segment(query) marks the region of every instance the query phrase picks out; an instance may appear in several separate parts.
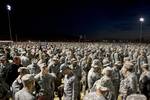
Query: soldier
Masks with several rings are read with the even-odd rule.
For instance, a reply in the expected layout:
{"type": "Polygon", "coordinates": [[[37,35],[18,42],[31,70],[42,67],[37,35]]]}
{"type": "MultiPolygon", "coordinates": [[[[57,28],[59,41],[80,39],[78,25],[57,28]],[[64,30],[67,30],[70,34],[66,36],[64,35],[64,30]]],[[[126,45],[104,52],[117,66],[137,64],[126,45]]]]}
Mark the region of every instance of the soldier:
{"type": "Polygon", "coordinates": [[[21,62],[21,64],[25,67],[26,67],[30,64],[30,60],[29,59],[26,55],[26,52],[24,51],[21,52],[21,58],[20,56],[21,62]]]}
{"type": "Polygon", "coordinates": [[[101,78],[101,70],[99,64],[100,63],[98,59],[94,59],[96,60],[93,60],[92,64],[92,68],[90,70],[88,74],[88,81],[87,79],[88,83],[88,87],[89,91],[90,91],[96,81],[101,78]]]}
{"type": "Polygon", "coordinates": [[[54,82],[54,76],[48,72],[48,69],[46,64],[44,63],[43,63],[39,65],[41,70],[41,72],[35,76],[35,79],[38,84],[40,87],[39,94],[39,98],[37,99],[42,100],[44,99],[45,100],[53,100],[54,98],[54,91],[55,87],[54,82]]]}
{"type": "Polygon", "coordinates": [[[113,76],[112,81],[115,88],[115,100],[117,100],[119,92],[120,80],[120,74],[119,70],[121,67],[122,66],[121,61],[116,61],[116,62],[113,67],[112,70],[112,74],[113,76]]]}
{"type": "Polygon", "coordinates": [[[137,60],[138,68],[138,80],[142,72],[141,66],[145,63],[148,63],[146,53],[142,50],[141,49],[140,54],[137,60]]]}
{"type": "Polygon", "coordinates": [[[103,64],[103,68],[109,67],[113,67],[111,65],[111,62],[106,58],[104,58],[102,62],[103,64]]]}
{"type": "Polygon", "coordinates": [[[115,100],[114,96],[115,94],[115,90],[112,80],[113,79],[112,72],[112,68],[108,67],[107,67],[103,69],[102,72],[103,75],[101,79],[97,80],[94,84],[94,88],[97,84],[100,84],[105,87],[107,87],[110,91],[108,93],[106,97],[108,100],[115,100]]]}
{"type": "Polygon", "coordinates": [[[30,74],[28,74],[24,75],[21,79],[23,84],[23,88],[15,94],[15,100],[35,100],[35,98],[32,94],[35,83],[34,77],[30,74]]]}
{"type": "Polygon", "coordinates": [[[4,82],[6,80],[7,72],[7,71],[10,66],[10,65],[6,59],[6,58],[7,57],[4,56],[0,57],[0,78],[2,78],[4,82]]]}
{"type": "Polygon", "coordinates": [[[148,100],[150,99],[150,71],[148,70],[149,66],[148,64],[143,64],[142,67],[143,72],[142,73],[140,77],[139,83],[140,85],[140,89],[141,93],[145,95],[146,96],[148,100]]]}
{"type": "Polygon", "coordinates": [[[37,66],[37,59],[33,58],[35,59],[32,59],[32,64],[28,65],[27,67],[30,72],[30,74],[34,75],[34,76],[40,72],[40,68],[38,64],[37,66]]]}
{"type": "Polygon", "coordinates": [[[119,91],[120,93],[120,97],[124,100],[126,100],[126,97],[131,94],[134,93],[138,92],[137,91],[137,75],[136,77],[135,73],[132,72],[132,71],[134,67],[134,65],[133,64],[128,62],[129,63],[127,63],[124,65],[124,69],[122,73],[123,73],[124,78],[120,83],[120,87],[119,91]]]}
{"type": "Polygon", "coordinates": [[[60,72],[64,74],[65,75],[64,82],[64,97],[63,95],[64,99],[65,100],[78,100],[78,96],[80,92],[79,90],[78,83],[78,79],[77,79],[75,74],[74,74],[72,69],[68,66],[65,64],[64,64],[60,66],[60,72]]]}
{"type": "Polygon", "coordinates": [[[12,63],[8,69],[7,75],[6,78],[6,82],[10,87],[14,81],[18,76],[19,75],[18,70],[18,68],[23,67],[21,64],[21,62],[20,57],[17,56],[13,58],[13,65],[12,63]]]}
{"type": "Polygon", "coordinates": [[[133,95],[129,95],[126,100],[149,100],[147,99],[146,98],[144,95],[138,94],[131,94],[133,95]]]}
{"type": "Polygon", "coordinates": [[[107,100],[105,97],[105,93],[109,91],[110,90],[106,87],[104,87],[99,84],[99,85],[96,86],[96,91],[94,92],[92,92],[85,96],[83,100],[107,100]]]}
{"type": "MultiPolygon", "coordinates": [[[[69,67],[73,70],[74,76],[75,74],[77,79],[78,85],[79,88],[78,88],[80,92],[81,81],[80,83],[81,77],[81,67],[77,64],[77,60],[74,58],[72,58],[71,61],[71,65],[69,67]]],[[[77,99],[78,97],[78,100],[80,99],[80,93],[79,91],[77,97],[78,95],[77,99]]]]}
{"type": "Polygon", "coordinates": [[[19,75],[15,81],[13,82],[12,87],[13,97],[15,94],[15,93],[22,89],[23,86],[21,78],[26,74],[29,74],[29,70],[25,67],[20,67],[18,70],[19,75]]]}

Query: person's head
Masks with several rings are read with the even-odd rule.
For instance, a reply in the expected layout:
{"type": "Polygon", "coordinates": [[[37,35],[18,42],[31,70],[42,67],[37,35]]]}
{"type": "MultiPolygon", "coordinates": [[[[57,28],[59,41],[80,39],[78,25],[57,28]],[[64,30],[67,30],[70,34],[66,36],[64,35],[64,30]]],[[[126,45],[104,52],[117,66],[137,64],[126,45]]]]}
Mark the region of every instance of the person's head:
{"type": "Polygon", "coordinates": [[[44,63],[43,63],[39,65],[40,67],[40,69],[43,74],[47,74],[48,73],[48,69],[46,64],[44,63]]]}
{"type": "Polygon", "coordinates": [[[115,61],[117,62],[113,65],[117,68],[120,69],[122,65],[121,61],[115,61]]]}
{"type": "Polygon", "coordinates": [[[59,62],[59,61],[58,57],[54,56],[53,59],[52,59],[54,64],[58,64],[59,62]]]}
{"type": "Polygon", "coordinates": [[[134,64],[130,62],[129,62],[125,64],[125,67],[128,72],[132,72],[134,67],[134,64]]]}
{"type": "Polygon", "coordinates": [[[105,93],[109,91],[109,89],[108,88],[103,86],[100,84],[96,84],[96,91],[97,95],[100,94],[104,95],[105,93]]]}
{"type": "Polygon", "coordinates": [[[102,74],[107,76],[110,77],[112,76],[112,68],[108,67],[107,67],[103,69],[102,74]]]}
{"type": "Polygon", "coordinates": [[[7,57],[4,56],[0,57],[0,62],[3,63],[3,64],[7,62],[6,58],[7,57]]]}
{"type": "Polygon", "coordinates": [[[149,69],[149,65],[145,63],[145,65],[144,63],[141,67],[143,71],[147,71],[149,69]]]}
{"type": "Polygon", "coordinates": [[[107,59],[103,59],[102,63],[103,61],[103,67],[111,66],[111,65],[110,61],[106,58],[107,59]]]}
{"type": "Polygon", "coordinates": [[[29,74],[30,73],[27,67],[21,67],[18,69],[18,73],[22,76],[21,77],[26,74],[29,74]]]}
{"type": "Polygon", "coordinates": [[[71,73],[72,72],[71,68],[67,65],[66,64],[62,64],[60,67],[60,72],[64,74],[65,75],[67,75],[71,73]]]}
{"type": "Polygon", "coordinates": [[[29,74],[25,74],[21,79],[23,84],[23,87],[26,88],[31,92],[33,89],[35,85],[35,80],[33,75],[29,74]]]}
{"type": "Polygon", "coordinates": [[[74,58],[71,59],[71,64],[73,65],[77,65],[77,60],[74,58]]]}
{"type": "Polygon", "coordinates": [[[13,58],[13,62],[17,65],[21,64],[21,60],[20,57],[16,56],[13,58]]]}

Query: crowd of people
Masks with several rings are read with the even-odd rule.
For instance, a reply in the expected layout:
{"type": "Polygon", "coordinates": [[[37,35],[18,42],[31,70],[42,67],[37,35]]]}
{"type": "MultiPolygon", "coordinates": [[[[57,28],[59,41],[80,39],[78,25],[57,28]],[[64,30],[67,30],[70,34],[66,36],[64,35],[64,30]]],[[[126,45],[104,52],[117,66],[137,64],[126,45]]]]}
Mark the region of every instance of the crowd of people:
{"type": "Polygon", "coordinates": [[[126,43],[81,43],[73,42],[69,43],[61,42],[46,42],[42,43],[38,42],[19,42],[17,43],[5,44],[1,44],[0,49],[0,100],[9,100],[10,98],[14,100],[53,100],[57,96],[61,100],[125,100],[135,100],[130,98],[137,98],[136,100],[150,100],[150,50],[150,44],[126,43]]]}

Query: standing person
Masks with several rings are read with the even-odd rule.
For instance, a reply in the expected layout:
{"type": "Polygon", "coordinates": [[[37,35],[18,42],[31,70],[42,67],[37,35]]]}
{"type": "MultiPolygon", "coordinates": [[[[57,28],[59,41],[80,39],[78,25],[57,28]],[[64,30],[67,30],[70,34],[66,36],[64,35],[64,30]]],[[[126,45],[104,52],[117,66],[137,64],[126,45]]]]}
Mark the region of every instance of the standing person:
{"type": "Polygon", "coordinates": [[[132,73],[132,71],[134,67],[135,66],[131,63],[129,62],[124,65],[124,69],[122,73],[123,73],[124,78],[120,83],[120,90],[119,88],[120,96],[118,96],[122,98],[122,100],[126,100],[126,97],[129,95],[137,92],[137,77],[133,71],[132,73]]]}
{"type": "Polygon", "coordinates": [[[21,64],[25,67],[26,67],[31,63],[29,59],[26,55],[26,52],[24,51],[21,52],[21,58],[20,56],[21,62],[21,64]]]}
{"type": "Polygon", "coordinates": [[[103,77],[95,82],[93,88],[94,88],[98,85],[100,84],[101,86],[106,87],[110,90],[106,95],[106,98],[109,100],[115,100],[114,96],[115,98],[115,90],[112,80],[113,76],[112,78],[112,68],[108,67],[107,67],[105,68],[104,68],[102,72],[103,76],[103,77]]]}
{"type": "Polygon", "coordinates": [[[141,49],[139,57],[137,58],[138,72],[138,80],[142,72],[141,66],[145,63],[148,63],[147,57],[145,52],[142,50],[141,49]]]}
{"type": "Polygon", "coordinates": [[[1,56],[3,57],[0,57],[0,78],[2,78],[4,82],[6,79],[6,77],[7,71],[10,66],[10,65],[7,60],[5,56],[1,56]]]}
{"type": "Polygon", "coordinates": [[[94,84],[97,80],[101,78],[101,69],[99,65],[99,63],[100,63],[98,59],[94,59],[96,60],[93,60],[92,67],[89,72],[88,75],[88,80],[87,78],[88,83],[88,87],[89,91],[91,90],[94,84]]]}
{"type": "Polygon", "coordinates": [[[121,61],[116,61],[116,62],[113,67],[112,70],[112,74],[113,76],[112,81],[115,88],[115,100],[117,100],[119,92],[120,80],[120,74],[119,70],[121,67],[122,66],[121,61]]]}
{"type": "Polygon", "coordinates": [[[40,68],[38,64],[37,66],[37,59],[33,58],[35,59],[32,59],[32,64],[28,65],[27,67],[30,72],[30,74],[35,75],[36,75],[40,72],[40,68]]]}
{"type": "Polygon", "coordinates": [[[38,100],[53,100],[54,98],[54,87],[55,87],[54,83],[54,79],[53,75],[50,74],[48,70],[47,65],[44,63],[43,63],[39,65],[41,70],[41,72],[35,76],[35,79],[39,86],[40,86],[40,90],[39,93],[40,91],[39,95],[40,93],[38,100]]]}
{"type": "Polygon", "coordinates": [[[142,67],[143,72],[142,73],[140,77],[139,83],[140,87],[140,89],[141,93],[145,95],[147,98],[147,100],[149,100],[150,98],[150,71],[148,70],[149,66],[148,64],[143,64],[142,67]]]}
{"type": "Polygon", "coordinates": [[[35,84],[35,82],[34,78],[31,74],[27,74],[25,75],[20,79],[22,79],[23,87],[22,89],[15,94],[15,100],[35,100],[35,98],[32,94],[35,84]]]}
{"type": "Polygon", "coordinates": [[[78,95],[80,92],[78,88],[79,88],[78,85],[78,79],[77,79],[75,74],[74,74],[72,69],[68,66],[65,64],[64,64],[60,66],[60,72],[64,74],[65,75],[64,80],[64,94],[63,98],[64,96],[63,100],[78,100],[78,95]]]}
{"type": "Polygon", "coordinates": [[[6,78],[6,82],[10,87],[14,81],[18,76],[19,75],[18,70],[18,68],[23,67],[21,64],[21,60],[20,57],[17,56],[13,58],[13,65],[12,63],[8,69],[7,75],[6,78]]]}
{"type": "Polygon", "coordinates": [[[18,70],[19,75],[13,83],[12,86],[13,97],[14,96],[16,92],[17,92],[23,88],[22,80],[21,79],[25,74],[29,74],[29,70],[25,67],[20,67],[18,70]]]}

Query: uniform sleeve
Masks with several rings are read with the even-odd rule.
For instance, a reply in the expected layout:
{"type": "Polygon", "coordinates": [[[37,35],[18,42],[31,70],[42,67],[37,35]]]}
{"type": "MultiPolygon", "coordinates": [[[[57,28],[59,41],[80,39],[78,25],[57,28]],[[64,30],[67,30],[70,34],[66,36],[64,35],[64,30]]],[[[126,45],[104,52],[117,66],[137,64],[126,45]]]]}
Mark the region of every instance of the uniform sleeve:
{"type": "Polygon", "coordinates": [[[17,92],[15,95],[15,100],[19,100],[19,96],[17,92]]]}
{"type": "Polygon", "coordinates": [[[91,89],[92,87],[93,82],[91,77],[91,73],[89,71],[88,76],[88,88],[91,89]]]}

